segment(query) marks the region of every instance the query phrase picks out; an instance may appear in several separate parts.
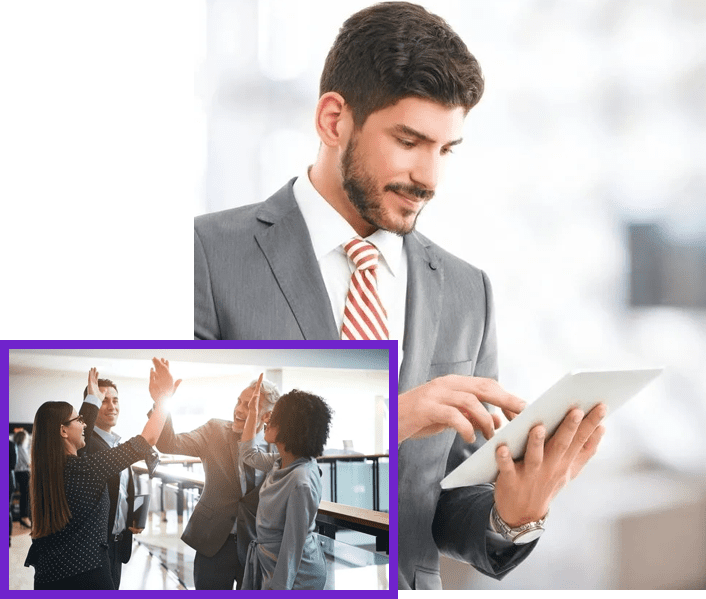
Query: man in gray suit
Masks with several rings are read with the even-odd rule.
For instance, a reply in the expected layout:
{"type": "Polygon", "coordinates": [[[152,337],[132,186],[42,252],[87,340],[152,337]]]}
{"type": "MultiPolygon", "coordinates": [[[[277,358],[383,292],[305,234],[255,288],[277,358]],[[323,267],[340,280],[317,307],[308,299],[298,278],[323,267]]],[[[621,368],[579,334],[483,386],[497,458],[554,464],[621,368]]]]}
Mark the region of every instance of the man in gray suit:
{"type": "MultiPolygon", "coordinates": [[[[251,538],[241,538],[246,535],[243,523],[238,521],[240,503],[246,497],[257,499],[257,489],[265,474],[242,463],[239,456],[238,446],[248,412],[248,406],[258,381],[253,381],[239,396],[233,415],[233,421],[212,419],[202,426],[190,432],[175,434],[170,415],[156,446],[161,452],[192,456],[201,458],[205,474],[205,482],[202,494],[191,516],[181,539],[196,550],[194,565],[194,582],[196,590],[233,590],[234,580],[240,588],[243,575],[243,557],[251,538]]],[[[257,431],[256,442],[267,450],[262,433],[263,424],[280,396],[278,389],[273,383],[263,380],[261,385],[260,414],[257,431]]],[[[252,535],[253,528],[249,525],[249,531],[252,535]]]]}
{"type": "Polygon", "coordinates": [[[567,480],[577,474],[596,449],[602,435],[603,406],[586,415],[574,410],[545,445],[542,426],[531,431],[525,460],[515,464],[501,447],[497,455],[500,472],[496,484],[441,491],[439,481],[498,427],[501,420],[485,406],[495,405],[511,419],[525,404],[498,386],[496,334],[490,282],[483,272],[448,253],[414,230],[419,212],[433,196],[443,166],[460,137],[465,116],[482,96],[483,80],[478,63],[449,24],[418,6],[404,2],[385,2],[360,11],[345,21],[324,64],[315,121],[321,143],[316,162],[265,202],[199,217],[195,221],[195,337],[205,339],[339,339],[354,265],[343,248],[355,235],[365,239],[379,252],[375,289],[386,311],[390,339],[401,339],[398,410],[399,588],[440,588],[439,551],[467,562],[490,577],[501,578],[528,555],[542,531],[549,503],[567,480]]]}

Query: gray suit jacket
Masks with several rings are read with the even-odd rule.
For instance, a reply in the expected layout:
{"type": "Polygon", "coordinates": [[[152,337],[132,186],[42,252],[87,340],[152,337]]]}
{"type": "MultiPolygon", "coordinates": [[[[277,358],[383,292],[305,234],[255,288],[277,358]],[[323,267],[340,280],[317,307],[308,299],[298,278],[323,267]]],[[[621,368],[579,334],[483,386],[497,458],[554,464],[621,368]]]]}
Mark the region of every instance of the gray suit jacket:
{"type": "MultiPolygon", "coordinates": [[[[292,191],[293,180],[263,203],[197,217],[195,221],[195,337],[203,339],[338,339],[338,335],[326,289],[315,258],[308,231],[292,191]]],[[[439,551],[470,563],[489,576],[500,578],[523,559],[535,544],[501,551],[486,543],[485,533],[493,500],[490,486],[469,487],[441,494],[439,483],[447,471],[474,450],[450,431],[426,439],[405,441],[399,448],[398,476],[399,532],[399,588],[440,588],[439,551]]],[[[404,238],[408,259],[407,309],[399,387],[401,393],[436,377],[451,373],[497,378],[497,349],[491,290],[486,274],[441,249],[415,231],[404,238]]]]}
{"type": "MultiPolygon", "coordinates": [[[[204,489],[183,533],[182,540],[205,556],[212,557],[219,551],[226,541],[233,528],[242,494],[239,474],[237,469],[239,436],[231,430],[232,423],[224,420],[212,419],[202,426],[190,432],[175,434],[170,415],[168,417],[156,446],[161,452],[175,454],[201,457],[205,475],[204,489]]],[[[260,480],[264,477],[260,474],[260,480]]]]}

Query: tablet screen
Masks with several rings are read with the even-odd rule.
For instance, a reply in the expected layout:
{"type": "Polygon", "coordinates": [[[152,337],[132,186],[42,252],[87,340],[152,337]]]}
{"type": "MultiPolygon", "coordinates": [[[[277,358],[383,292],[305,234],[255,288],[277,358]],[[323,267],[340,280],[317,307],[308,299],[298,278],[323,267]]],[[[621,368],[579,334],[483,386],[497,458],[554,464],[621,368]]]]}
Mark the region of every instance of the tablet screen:
{"type": "Polygon", "coordinates": [[[440,482],[443,489],[493,482],[497,478],[498,471],[495,459],[495,449],[504,442],[508,446],[514,459],[520,459],[524,455],[528,434],[532,427],[541,423],[546,426],[548,440],[560,424],[570,409],[577,407],[587,413],[599,403],[603,402],[608,408],[608,416],[640,391],[662,372],[662,368],[651,369],[600,371],[575,371],[562,378],[535,401],[527,406],[523,412],[496,432],[494,436],[440,482]]]}

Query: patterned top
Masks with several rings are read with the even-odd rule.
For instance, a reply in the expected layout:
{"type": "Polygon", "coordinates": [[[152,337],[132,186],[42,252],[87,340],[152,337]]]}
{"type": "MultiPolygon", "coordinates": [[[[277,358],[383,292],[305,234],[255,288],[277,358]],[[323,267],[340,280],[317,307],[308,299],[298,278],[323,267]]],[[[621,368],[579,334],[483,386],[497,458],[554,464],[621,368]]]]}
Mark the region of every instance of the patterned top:
{"type": "Polygon", "coordinates": [[[145,439],[138,435],[123,444],[105,451],[81,457],[69,456],[64,471],[66,497],[71,514],[70,522],[59,532],[33,540],[24,566],[35,566],[35,583],[52,582],[100,567],[102,551],[107,550],[109,500],[106,481],[112,476],[148,455],[151,448],[145,439]]]}

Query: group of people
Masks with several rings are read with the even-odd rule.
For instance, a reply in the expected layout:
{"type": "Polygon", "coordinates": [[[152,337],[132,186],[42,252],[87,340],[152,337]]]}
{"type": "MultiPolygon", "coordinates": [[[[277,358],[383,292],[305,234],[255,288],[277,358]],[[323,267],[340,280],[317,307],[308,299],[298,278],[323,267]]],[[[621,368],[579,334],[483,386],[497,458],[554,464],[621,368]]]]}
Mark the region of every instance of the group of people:
{"type": "Polygon", "coordinates": [[[201,457],[205,474],[204,489],[181,539],[195,549],[194,578],[196,589],[251,589],[323,589],[326,582],[326,562],[314,531],[316,515],[322,494],[321,473],[314,458],[321,454],[329,434],[332,412],[322,397],[296,390],[280,396],[276,386],[261,377],[240,394],[231,421],[213,419],[192,432],[175,434],[166,404],[182,382],[173,378],[166,360],[154,358],[148,389],[154,404],[141,434],[123,443],[113,431],[120,411],[116,384],[107,379],[99,379],[95,368],[90,370],[82,406],[78,414],[69,402],[49,401],[41,405],[35,416],[31,449],[33,469],[30,482],[32,543],[24,565],[35,567],[34,589],[119,589],[122,565],[130,559],[133,534],[139,534],[133,511],[134,487],[130,465],[139,460],[154,460],[154,446],[163,451],[201,457]],[[277,452],[267,450],[273,444],[277,452]]]}

